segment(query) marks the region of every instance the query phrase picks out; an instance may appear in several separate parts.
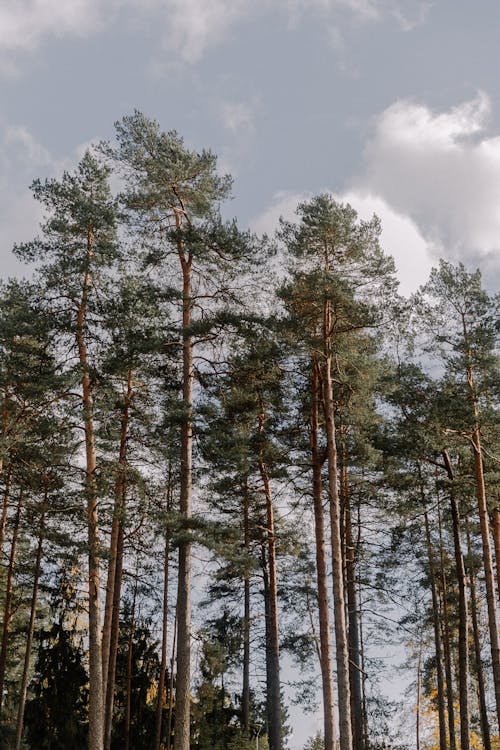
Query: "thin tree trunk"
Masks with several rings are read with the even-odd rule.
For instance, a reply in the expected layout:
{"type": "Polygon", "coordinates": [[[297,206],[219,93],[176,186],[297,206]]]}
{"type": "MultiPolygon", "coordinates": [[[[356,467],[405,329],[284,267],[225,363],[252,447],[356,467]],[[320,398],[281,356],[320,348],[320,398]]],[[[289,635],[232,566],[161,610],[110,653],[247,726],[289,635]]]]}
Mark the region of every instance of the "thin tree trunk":
{"type": "Polygon", "coordinates": [[[16,551],[21,512],[23,501],[23,490],[21,490],[19,496],[13,528],[7,576],[3,618],[2,639],[0,654],[0,715],[2,711],[7,654],[9,631],[12,615],[12,603],[13,583],[16,551]]]}
{"type": "MultiPolygon", "coordinates": [[[[88,567],[89,653],[89,750],[103,750],[104,732],[104,711],[102,669],[102,654],[100,606],[99,534],[98,521],[98,507],[96,481],[96,471],[97,465],[95,441],[92,388],[85,339],[85,330],[90,280],[90,273],[87,268],[84,276],[81,299],[77,315],[76,341],[78,350],[82,381],[82,400],[84,419],[86,465],[86,489],[88,536],[88,567]]],[[[94,240],[92,231],[89,227],[87,234],[87,265],[90,266],[94,240]]]]}
{"type": "Polygon", "coordinates": [[[472,434],[472,447],[474,462],[476,491],[481,533],[485,579],[490,642],[497,718],[497,724],[500,728],[500,645],[497,616],[497,604],[494,577],[487,502],[479,421],[479,411],[473,373],[472,356],[469,345],[469,335],[467,327],[465,312],[462,317],[464,341],[468,348],[467,354],[468,360],[466,373],[470,399],[472,403],[474,426],[472,434]]]}
{"type": "Polygon", "coordinates": [[[367,694],[366,687],[367,676],[365,666],[364,636],[363,633],[363,611],[361,590],[361,586],[358,591],[359,601],[358,607],[359,615],[359,625],[360,647],[361,666],[362,674],[362,695],[363,717],[363,748],[368,748],[369,727],[368,726],[367,694]]]}
{"type": "Polygon", "coordinates": [[[440,626],[440,618],[438,598],[436,589],[434,560],[427,511],[424,515],[426,535],[429,570],[429,574],[431,586],[432,606],[436,662],[437,694],[439,725],[439,744],[440,750],[446,750],[447,746],[444,688],[440,626]]]}
{"type": "MultiPolygon", "coordinates": [[[[243,664],[242,705],[242,726],[244,734],[249,736],[250,730],[250,602],[250,574],[248,563],[245,561],[244,580],[244,609],[243,632],[243,664]]],[[[245,555],[249,556],[250,548],[249,509],[248,482],[246,482],[243,490],[244,494],[243,505],[244,549],[245,555]]]]}
{"type": "MultiPolygon", "coordinates": [[[[190,750],[190,686],[191,622],[191,543],[187,538],[179,542],[179,557],[177,603],[177,658],[174,750],[190,750]]],[[[185,257],[183,244],[179,243],[179,254],[183,275],[183,330],[182,334],[183,346],[183,399],[184,417],[181,430],[180,485],[180,514],[188,522],[192,512],[192,394],[193,382],[192,339],[188,330],[191,320],[191,278],[192,256],[185,257]]],[[[181,227],[181,216],[176,212],[177,229],[181,227]]]]}
{"type": "Polygon", "coordinates": [[[447,712],[449,744],[450,750],[456,750],[455,720],[454,711],[454,702],[452,672],[450,634],[447,593],[447,585],[445,571],[445,567],[444,552],[442,534],[442,524],[440,500],[438,497],[437,507],[439,538],[440,564],[440,571],[439,576],[441,588],[442,604],[442,615],[441,619],[443,642],[444,660],[446,683],[447,712]]]}
{"type": "MultiPolygon", "coordinates": [[[[337,452],[331,367],[331,354],[328,350],[324,364],[323,389],[327,445],[328,479],[331,534],[334,617],[336,648],[340,742],[340,750],[352,750],[352,739],[350,699],[348,643],[345,615],[345,604],[341,531],[340,526],[340,505],[338,487],[337,452]]],[[[327,333],[330,329],[330,318],[329,307],[325,304],[325,343],[330,346],[327,333]]]]}
{"type": "Polygon", "coordinates": [[[119,620],[124,547],[124,531],[126,504],[127,473],[127,449],[129,426],[130,408],[133,394],[132,387],[132,371],[129,367],[127,374],[127,381],[126,390],[122,405],[118,469],[115,486],[115,494],[110,557],[106,590],[106,608],[103,632],[103,680],[105,703],[104,746],[105,750],[109,750],[111,743],[116,664],[119,635],[119,620]]]}
{"type": "Polygon", "coordinates": [[[130,622],[128,642],[127,659],[126,684],[126,703],[125,712],[124,743],[124,750],[130,750],[131,707],[132,697],[132,677],[133,655],[133,639],[135,628],[135,612],[137,589],[137,581],[134,588],[134,593],[130,617],[130,622]]]}
{"type": "Polygon", "coordinates": [[[40,521],[39,536],[35,561],[34,577],[30,610],[30,618],[26,640],[25,653],[21,683],[16,729],[15,750],[20,750],[24,723],[24,716],[27,692],[28,677],[30,664],[31,651],[34,633],[39,583],[41,567],[41,562],[45,528],[45,517],[47,505],[47,499],[48,493],[47,486],[45,486],[43,503],[41,508],[40,521]]]}
{"type": "Polygon", "coordinates": [[[468,695],[469,681],[468,636],[468,614],[465,570],[461,540],[460,516],[453,484],[454,477],[449,456],[446,450],[442,452],[450,483],[450,504],[452,517],[455,561],[456,572],[459,592],[459,630],[458,649],[459,687],[460,717],[460,750],[470,750],[470,728],[468,695]]]}
{"type": "Polygon", "coordinates": [[[417,693],[416,716],[416,750],[420,750],[420,718],[421,696],[421,672],[422,650],[422,643],[420,639],[417,667],[417,693]]]}
{"type": "Polygon", "coordinates": [[[484,750],[491,750],[491,741],[487,707],[485,684],[482,662],[480,638],[478,620],[478,613],[475,572],[473,560],[473,553],[468,519],[466,518],[465,522],[469,565],[469,581],[471,612],[471,617],[474,645],[474,665],[478,688],[479,707],[481,730],[483,745],[484,750]]]}
{"type": "MultiPolygon", "coordinates": [[[[165,686],[165,677],[167,666],[167,639],[168,615],[169,564],[170,546],[170,529],[166,525],[165,532],[163,591],[162,622],[162,638],[160,670],[155,722],[155,731],[154,750],[159,750],[162,736],[163,698],[165,686]]],[[[167,493],[167,513],[170,509],[171,505],[170,501],[172,488],[171,486],[172,478],[171,464],[169,462],[167,493]]]]}
{"type": "Polygon", "coordinates": [[[497,719],[500,726],[500,645],[497,620],[497,613],[496,594],[494,580],[492,554],[489,527],[489,519],[487,505],[479,427],[476,427],[473,434],[473,447],[477,496],[482,542],[488,617],[495,695],[497,719]]]}
{"type": "MultiPolygon", "coordinates": [[[[118,532],[116,554],[115,579],[113,589],[112,615],[111,622],[109,653],[109,659],[105,711],[105,735],[104,740],[105,750],[109,750],[111,743],[112,726],[117,655],[119,639],[119,628],[121,588],[123,573],[124,539],[124,523],[122,518],[119,525],[118,532]]],[[[124,509],[125,506],[125,491],[126,487],[124,483],[122,488],[123,492],[122,505],[124,509]]]]}
{"type": "MultiPolygon", "coordinates": [[[[281,733],[281,697],[279,659],[279,642],[278,619],[276,564],[276,544],[273,503],[268,471],[263,458],[262,451],[259,451],[258,463],[260,475],[263,483],[266,503],[267,551],[268,573],[266,621],[267,625],[267,652],[266,667],[268,692],[267,696],[269,721],[268,734],[270,750],[281,750],[282,746],[281,733]]],[[[259,434],[262,435],[266,418],[262,401],[259,417],[259,434]]]]}
{"type": "Polygon", "coordinates": [[[363,716],[359,633],[356,587],[355,558],[355,548],[352,530],[352,518],[345,451],[343,449],[342,476],[341,488],[344,500],[343,504],[345,511],[344,515],[346,580],[347,584],[347,593],[349,634],[349,666],[351,697],[351,713],[354,750],[362,750],[363,742],[363,716]]]}
{"type": "Polygon", "coordinates": [[[166,750],[170,750],[172,744],[171,742],[173,718],[173,711],[174,701],[173,697],[174,685],[174,678],[175,656],[176,649],[177,627],[177,607],[175,613],[173,635],[172,652],[170,665],[171,665],[169,684],[169,705],[167,727],[167,733],[166,735],[167,739],[166,750]]]}
{"type": "Polygon", "coordinates": [[[322,493],[322,466],[325,460],[320,454],[318,443],[319,417],[320,383],[320,374],[317,362],[313,360],[312,369],[312,390],[313,398],[310,421],[310,444],[313,478],[313,498],[315,529],[315,543],[319,622],[320,636],[320,661],[322,680],[323,708],[324,716],[324,738],[325,750],[336,750],[332,653],[327,575],[326,549],[322,493]]]}

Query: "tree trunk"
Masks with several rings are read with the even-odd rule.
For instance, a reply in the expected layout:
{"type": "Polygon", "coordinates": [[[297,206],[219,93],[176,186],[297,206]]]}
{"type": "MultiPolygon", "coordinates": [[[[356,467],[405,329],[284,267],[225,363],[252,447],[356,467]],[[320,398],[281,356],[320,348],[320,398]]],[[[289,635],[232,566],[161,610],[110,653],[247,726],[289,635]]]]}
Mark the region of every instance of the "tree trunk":
{"type": "MultiPolygon", "coordinates": [[[[109,750],[111,743],[115,680],[116,676],[116,665],[119,637],[119,629],[120,625],[119,621],[120,613],[121,588],[123,573],[124,539],[124,524],[122,519],[119,525],[116,552],[116,556],[115,577],[113,591],[112,614],[110,635],[109,658],[107,688],[105,699],[105,736],[104,740],[105,750],[109,750]]],[[[123,508],[125,505],[125,485],[123,485],[123,499],[122,497],[123,508]]]]}
{"type": "MultiPolygon", "coordinates": [[[[92,388],[85,339],[85,330],[89,288],[90,284],[90,273],[88,269],[84,276],[82,294],[77,315],[76,341],[78,350],[82,381],[82,400],[84,420],[86,467],[86,489],[88,536],[88,562],[89,656],[89,750],[103,750],[104,732],[104,713],[102,667],[102,652],[100,610],[99,530],[98,525],[98,505],[95,473],[97,465],[95,441],[92,388]]],[[[93,234],[90,227],[87,234],[87,263],[89,267],[93,252],[93,234]]]]}
{"type": "Polygon", "coordinates": [[[357,603],[355,561],[356,553],[352,530],[352,518],[345,451],[343,450],[342,479],[341,485],[342,489],[344,510],[345,556],[349,632],[349,666],[351,697],[351,713],[353,740],[353,750],[362,750],[363,744],[363,717],[359,631],[357,603]]]}
{"type": "Polygon", "coordinates": [[[15,750],[20,750],[24,723],[24,716],[27,692],[28,676],[30,664],[31,651],[34,633],[38,592],[41,566],[42,552],[45,528],[45,519],[48,491],[46,486],[40,516],[40,521],[39,536],[35,561],[34,577],[30,610],[30,617],[26,641],[24,662],[21,683],[16,729],[15,750]]]}
{"type": "Polygon", "coordinates": [[[322,684],[324,722],[324,740],[325,750],[336,750],[332,649],[331,640],[329,602],[327,579],[326,547],[322,495],[322,466],[325,460],[320,454],[318,443],[320,386],[320,375],[317,361],[312,362],[312,389],[313,399],[310,420],[310,444],[313,478],[313,498],[315,529],[315,542],[320,640],[320,660],[322,684]]]}
{"type": "Polygon", "coordinates": [[[4,610],[3,616],[2,639],[0,654],[0,716],[2,711],[4,692],[5,673],[6,669],[7,653],[9,631],[12,614],[12,599],[15,559],[23,497],[23,490],[21,490],[19,496],[13,528],[7,576],[4,610]]]}
{"type": "MultiPolygon", "coordinates": [[[[334,619],[336,649],[340,742],[340,750],[352,750],[348,643],[346,626],[342,546],[340,523],[340,507],[338,487],[337,452],[333,394],[331,371],[331,353],[327,351],[324,364],[323,389],[327,445],[328,479],[331,532],[334,619]]],[[[325,341],[328,349],[327,333],[330,329],[329,309],[326,304],[325,325],[325,341]]]]}
{"type": "Polygon", "coordinates": [[[496,594],[494,580],[492,554],[489,527],[489,519],[487,505],[479,427],[476,427],[473,434],[473,448],[477,497],[481,532],[486,591],[489,630],[497,716],[497,720],[500,726],[500,645],[497,621],[497,613],[496,594]]]}
{"type": "Polygon", "coordinates": [[[470,728],[468,695],[469,679],[468,638],[468,614],[465,570],[461,540],[460,518],[458,506],[454,490],[453,481],[454,477],[449,457],[446,449],[443,454],[450,482],[450,504],[452,517],[454,546],[455,564],[459,593],[459,628],[458,651],[460,722],[460,750],[470,750],[470,728]]]}
{"type": "MultiPolygon", "coordinates": [[[[274,522],[274,511],[268,471],[263,458],[262,451],[259,451],[258,465],[260,474],[263,484],[266,504],[267,548],[268,580],[266,599],[267,603],[266,620],[267,646],[266,650],[267,696],[269,721],[268,734],[270,750],[281,750],[282,746],[281,733],[281,695],[279,657],[279,642],[278,619],[276,561],[276,542],[274,522]]],[[[262,402],[259,417],[259,434],[262,435],[266,416],[262,402]]]]}
{"type": "Polygon", "coordinates": [[[173,713],[174,701],[173,697],[174,689],[174,678],[175,656],[176,648],[177,626],[177,607],[175,613],[173,633],[172,653],[170,665],[171,669],[170,671],[169,690],[168,696],[169,700],[168,707],[167,733],[166,734],[166,750],[170,750],[172,743],[173,713]]]}
{"type": "MultiPolygon", "coordinates": [[[[174,750],[190,750],[190,679],[191,629],[191,542],[184,538],[179,543],[179,557],[177,603],[177,659],[174,750]]],[[[181,431],[180,484],[180,513],[186,522],[190,520],[192,509],[192,390],[193,386],[192,339],[188,330],[191,320],[191,273],[192,259],[190,255],[185,259],[183,247],[179,246],[179,252],[183,274],[183,330],[182,334],[183,346],[183,402],[184,416],[181,431]]],[[[176,214],[179,230],[181,218],[176,214]]]]}
{"type": "Polygon", "coordinates": [[[420,719],[421,697],[421,672],[422,650],[422,643],[420,639],[417,667],[417,692],[416,715],[416,750],[420,750],[420,719]]]}
{"type": "MultiPolygon", "coordinates": [[[[170,530],[167,525],[165,532],[163,591],[162,624],[162,638],[160,670],[155,721],[155,731],[154,750],[160,750],[163,709],[163,701],[165,685],[165,678],[167,667],[167,643],[168,609],[169,569],[170,539],[170,530]]],[[[170,509],[171,505],[170,501],[172,488],[171,486],[172,478],[171,464],[169,462],[167,494],[167,513],[170,509]]]]}
{"type": "MultiPolygon", "coordinates": [[[[242,724],[243,732],[248,736],[250,732],[250,613],[250,573],[248,564],[246,561],[244,573],[244,608],[243,631],[243,669],[242,700],[242,724]]],[[[243,507],[244,547],[245,555],[249,556],[250,548],[249,509],[248,482],[246,482],[243,490],[244,494],[243,507]]]]}
{"type": "Polygon", "coordinates": [[[443,641],[444,661],[446,681],[446,692],[449,744],[450,750],[456,750],[455,718],[454,713],[454,702],[452,672],[452,663],[449,620],[447,593],[447,586],[445,568],[444,552],[442,534],[442,524],[440,500],[438,497],[437,507],[439,538],[440,562],[440,571],[439,576],[441,589],[442,605],[442,616],[441,620],[443,641]]]}
{"type": "Polygon", "coordinates": [[[472,626],[474,645],[474,665],[478,688],[479,707],[481,730],[483,745],[484,750],[491,750],[491,741],[487,707],[485,684],[482,662],[480,637],[478,619],[478,614],[475,571],[473,561],[473,553],[470,534],[469,523],[467,517],[465,524],[466,530],[467,544],[469,563],[469,582],[472,626]]]}
{"type": "Polygon", "coordinates": [[[132,699],[132,677],[133,655],[133,639],[135,628],[135,612],[137,589],[137,581],[136,581],[130,617],[130,622],[128,642],[127,659],[126,684],[126,697],[125,716],[124,739],[124,750],[130,750],[131,707],[132,699]]]}
{"type": "Polygon", "coordinates": [[[500,509],[497,505],[493,510],[493,534],[495,553],[496,570],[497,590],[498,595],[500,598],[500,509]]]}
{"type": "Polygon", "coordinates": [[[438,598],[436,587],[436,578],[432,546],[429,526],[428,513],[424,513],[426,536],[429,570],[429,574],[431,586],[432,604],[436,662],[437,696],[439,724],[439,746],[440,750],[447,750],[446,722],[444,692],[444,686],[442,660],[442,653],[440,627],[440,618],[438,598]]]}
{"type": "Polygon", "coordinates": [[[127,468],[127,443],[128,439],[130,407],[132,399],[132,370],[129,368],[127,375],[127,385],[122,407],[118,471],[115,486],[114,509],[108,577],[106,589],[106,607],[103,631],[103,685],[105,701],[104,746],[105,750],[109,750],[111,743],[111,737],[117,652],[119,635],[119,617],[123,568],[125,512],[126,508],[127,468]]]}
{"type": "Polygon", "coordinates": [[[10,492],[12,476],[12,461],[10,459],[6,473],[2,507],[2,512],[0,522],[0,556],[3,552],[3,545],[7,520],[7,517],[10,499],[10,492]]]}

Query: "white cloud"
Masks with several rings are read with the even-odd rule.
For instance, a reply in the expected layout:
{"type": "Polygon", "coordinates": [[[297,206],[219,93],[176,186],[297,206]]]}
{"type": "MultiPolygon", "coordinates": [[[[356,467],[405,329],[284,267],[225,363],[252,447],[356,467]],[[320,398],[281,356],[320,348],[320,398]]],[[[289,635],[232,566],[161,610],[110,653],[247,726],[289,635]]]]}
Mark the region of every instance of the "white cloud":
{"type": "Polygon", "coordinates": [[[220,108],[220,114],[224,127],[234,135],[244,132],[248,133],[254,130],[256,112],[258,105],[256,101],[252,102],[232,102],[226,101],[221,103],[220,108]]]}
{"type": "Polygon", "coordinates": [[[395,17],[402,28],[410,28],[423,19],[425,9],[429,7],[429,0],[340,0],[255,0],[251,3],[246,0],[19,0],[0,5],[0,68],[5,72],[12,72],[19,54],[35,51],[46,38],[70,36],[84,37],[97,33],[110,24],[119,22],[120,14],[126,13],[137,19],[147,19],[149,25],[152,21],[162,40],[163,49],[169,53],[171,62],[197,63],[209,48],[222,42],[234,26],[251,16],[273,12],[280,7],[291,24],[305,14],[320,14],[335,24],[339,10],[344,9],[363,21],[375,21],[387,17],[395,17]]]}
{"type": "MultiPolygon", "coordinates": [[[[357,212],[360,219],[369,220],[375,213],[381,220],[382,227],[381,244],[385,252],[393,257],[396,263],[397,275],[400,282],[400,294],[409,295],[427,280],[432,266],[432,248],[428,241],[423,237],[415,223],[407,216],[399,214],[381,198],[375,195],[352,191],[333,195],[338,202],[349,203],[357,212]]],[[[299,203],[309,200],[313,194],[282,191],[276,194],[267,208],[250,222],[251,229],[257,233],[272,236],[279,225],[280,216],[289,221],[296,221],[295,211],[299,203]]],[[[332,192],[327,190],[318,192],[332,192]]]]}
{"type": "Polygon", "coordinates": [[[366,149],[364,173],[353,182],[354,190],[379,196],[398,213],[411,217],[424,237],[444,248],[447,254],[463,260],[480,256],[490,256],[500,248],[500,135],[490,136],[486,134],[491,104],[486,94],[480,93],[476,98],[444,112],[436,112],[424,105],[404,100],[397,102],[382,113],[377,122],[374,136],[366,149]]]}
{"type": "Polygon", "coordinates": [[[30,50],[35,48],[45,36],[85,35],[99,27],[104,4],[103,0],[17,0],[17,2],[3,3],[0,7],[0,50],[4,51],[30,50]]]}
{"type": "Polygon", "coordinates": [[[68,154],[64,159],[56,159],[43,145],[38,142],[24,125],[15,125],[0,118],[0,225],[2,229],[0,240],[0,255],[5,275],[17,275],[22,276],[27,273],[27,268],[15,259],[11,252],[14,244],[30,241],[38,234],[44,211],[40,203],[34,200],[29,186],[35,178],[59,177],[65,169],[72,170],[90,143],[77,145],[73,154],[68,154]]]}

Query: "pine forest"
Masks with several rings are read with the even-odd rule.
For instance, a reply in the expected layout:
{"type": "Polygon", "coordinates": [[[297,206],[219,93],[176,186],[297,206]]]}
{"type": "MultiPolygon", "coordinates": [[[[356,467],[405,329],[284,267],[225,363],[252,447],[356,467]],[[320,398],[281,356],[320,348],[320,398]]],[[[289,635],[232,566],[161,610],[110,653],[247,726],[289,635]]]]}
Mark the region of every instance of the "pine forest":
{"type": "Polygon", "coordinates": [[[57,179],[33,179],[32,194],[44,217],[38,236],[12,250],[26,265],[25,279],[3,279],[0,300],[0,623],[0,747],[15,750],[283,750],[293,747],[293,724],[316,714],[320,728],[302,750],[493,750],[500,748],[500,647],[497,610],[500,604],[500,302],[476,268],[437,259],[428,281],[410,299],[399,295],[394,262],[382,249],[380,219],[361,220],[354,209],[325,192],[297,205],[293,221],[281,220],[273,236],[257,236],[229,219],[232,183],[211,151],[190,150],[180,135],[137,111],[117,122],[113,140],[92,145],[74,168],[57,179]]]}

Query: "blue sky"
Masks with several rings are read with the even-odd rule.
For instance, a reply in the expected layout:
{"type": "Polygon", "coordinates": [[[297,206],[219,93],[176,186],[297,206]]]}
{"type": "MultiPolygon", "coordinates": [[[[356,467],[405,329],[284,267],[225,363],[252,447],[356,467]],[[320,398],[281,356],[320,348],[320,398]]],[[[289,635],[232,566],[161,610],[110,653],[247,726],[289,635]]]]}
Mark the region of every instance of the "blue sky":
{"type": "Polygon", "coordinates": [[[63,169],[72,169],[88,143],[113,136],[113,122],[136,108],[159,120],[165,130],[177,129],[191,149],[209,148],[218,153],[220,168],[234,175],[234,198],[224,209],[227,216],[236,216],[241,226],[272,234],[281,213],[290,219],[298,201],[326,190],[351,203],[365,219],[375,212],[382,218],[384,247],[395,256],[404,294],[416,290],[440,255],[475,267],[480,262],[489,289],[497,289],[500,278],[500,92],[498,85],[500,4],[494,0],[172,0],[3,0],[0,5],[0,238],[4,274],[21,272],[9,253],[14,242],[32,238],[42,217],[27,188],[34,177],[59,175],[63,169]]]}

